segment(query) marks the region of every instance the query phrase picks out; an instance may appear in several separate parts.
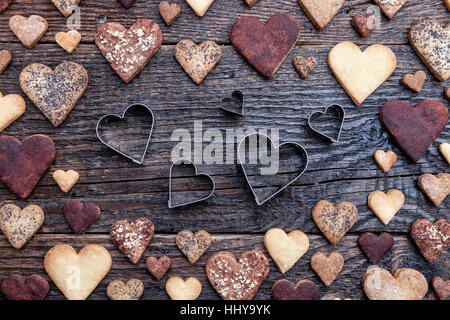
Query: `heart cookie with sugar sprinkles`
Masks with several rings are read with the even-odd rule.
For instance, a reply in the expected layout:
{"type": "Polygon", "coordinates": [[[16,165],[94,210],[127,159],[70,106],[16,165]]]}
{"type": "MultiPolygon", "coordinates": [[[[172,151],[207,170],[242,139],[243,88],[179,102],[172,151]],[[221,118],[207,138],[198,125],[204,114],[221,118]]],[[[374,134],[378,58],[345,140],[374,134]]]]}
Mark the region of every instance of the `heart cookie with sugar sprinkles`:
{"type": "Polygon", "coordinates": [[[48,29],[48,24],[46,19],[42,17],[37,15],[33,15],[28,18],[24,17],[20,15],[16,15],[11,17],[9,21],[9,26],[18,39],[22,42],[24,46],[30,49],[34,47],[44,35],[48,29]]]}
{"type": "Polygon", "coordinates": [[[406,2],[408,0],[374,0],[374,1],[380,8],[384,15],[390,19],[392,19],[395,15],[401,8],[406,2]]]}
{"type": "Polygon", "coordinates": [[[212,4],[215,0],[186,0],[186,1],[196,14],[201,17],[204,16],[207,11],[212,4]]]}

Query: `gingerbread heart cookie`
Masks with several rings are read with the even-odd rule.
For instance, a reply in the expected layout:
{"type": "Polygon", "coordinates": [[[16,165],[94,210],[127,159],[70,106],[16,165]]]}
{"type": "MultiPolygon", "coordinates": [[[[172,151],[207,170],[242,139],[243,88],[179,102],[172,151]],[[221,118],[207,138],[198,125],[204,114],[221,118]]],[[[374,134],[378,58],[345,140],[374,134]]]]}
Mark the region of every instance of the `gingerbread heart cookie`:
{"type": "Polygon", "coordinates": [[[93,203],[88,203],[84,205],[81,201],[72,199],[67,202],[64,206],[64,211],[65,217],[69,225],[76,234],[80,234],[86,229],[100,217],[100,208],[93,203]]]}
{"type": "Polygon", "coordinates": [[[45,65],[35,63],[27,66],[20,75],[20,85],[22,90],[39,109],[50,121],[56,127],[60,126],[75,106],[86,90],[88,83],[88,73],[84,67],[74,62],[63,62],[53,70],[49,67],[45,65]]]}
{"type": "Polygon", "coordinates": [[[445,6],[446,6],[448,11],[450,11],[450,0],[444,0],[445,6]]]}
{"type": "Polygon", "coordinates": [[[403,207],[405,200],[404,194],[400,190],[392,189],[385,193],[382,191],[375,191],[370,193],[368,197],[368,205],[370,209],[380,220],[383,224],[387,225],[392,219],[399,210],[403,207]]]}
{"type": "Polygon", "coordinates": [[[152,20],[145,19],[139,20],[129,29],[118,23],[106,23],[99,26],[95,38],[95,42],[103,55],[110,64],[113,69],[125,83],[129,83],[133,79],[143,70],[153,56],[159,49],[162,43],[162,34],[159,26],[152,20]]]}
{"type": "Polygon", "coordinates": [[[342,6],[345,2],[345,0],[298,0],[303,9],[305,13],[317,29],[322,30],[334,17],[339,11],[342,6]]]}
{"type": "Polygon", "coordinates": [[[22,199],[27,198],[41,178],[55,159],[56,151],[54,143],[52,139],[44,135],[34,135],[28,137],[22,142],[14,137],[4,136],[0,137],[0,176],[2,181],[7,185],[9,189],[22,199]]]}
{"type": "Polygon", "coordinates": [[[0,14],[4,12],[9,5],[13,0],[0,0],[0,14]]]}
{"type": "Polygon", "coordinates": [[[383,13],[387,18],[392,19],[395,15],[401,8],[406,2],[408,0],[374,0],[374,1],[380,8],[383,13]]]}
{"type": "Polygon", "coordinates": [[[293,64],[295,68],[299,74],[302,79],[306,79],[310,73],[314,71],[317,65],[317,60],[313,57],[307,57],[305,58],[301,56],[296,56],[293,60],[293,64]]]}
{"type": "Polygon", "coordinates": [[[60,46],[69,53],[72,53],[76,48],[80,42],[81,40],[81,34],[76,30],[71,30],[68,32],[58,32],[55,36],[55,40],[59,46],[60,46]]]}
{"type": "Polygon", "coordinates": [[[26,104],[23,98],[19,95],[14,94],[5,96],[4,97],[0,91],[0,132],[6,128],[21,116],[25,112],[26,108],[26,104]]]}
{"type": "Polygon", "coordinates": [[[359,236],[357,241],[361,249],[366,256],[369,260],[371,264],[377,264],[386,253],[390,251],[394,243],[394,239],[389,233],[383,232],[378,236],[370,232],[365,232],[359,236]]]}
{"type": "Polygon", "coordinates": [[[10,52],[6,50],[0,50],[0,74],[2,74],[6,69],[11,62],[12,60],[12,56],[10,52]]]}
{"type": "Polygon", "coordinates": [[[79,178],[79,174],[77,171],[71,170],[66,171],[60,170],[56,170],[53,174],[53,178],[56,182],[61,190],[62,191],[66,193],[70,191],[74,185],[78,182],[79,178]]]}
{"type": "Polygon", "coordinates": [[[327,256],[321,252],[316,252],[311,258],[311,268],[315,271],[322,281],[326,286],[330,286],[342,269],[344,265],[344,259],[339,252],[332,252],[327,256]]]}
{"type": "Polygon", "coordinates": [[[339,203],[335,206],[327,200],[320,200],[312,210],[312,217],[317,226],[329,241],[334,245],[338,243],[357,221],[358,217],[358,210],[356,206],[349,202],[343,202],[339,203]]]}
{"type": "Polygon", "coordinates": [[[44,265],[46,272],[66,298],[70,300],[85,300],[109,272],[112,264],[111,256],[105,248],[99,245],[92,244],[86,246],[78,253],[70,245],[58,245],[49,250],[45,256],[44,261],[44,265]]]}
{"type": "Polygon", "coordinates": [[[450,163],[450,144],[448,143],[443,143],[439,146],[439,150],[442,155],[449,165],[450,163]]]}
{"type": "Polygon", "coordinates": [[[212,239],[209,233],[203,230],[197,231],[194,235],[191,231],[187,230],[183,230],[178,233],[176,237],[176,243],[181,252],[186,256],[191,264],[193,264],[204,254],[211,244],[212,239]]]}
{"type": "Polygon", "coordinates": [[[142,295],[144,291],[144,286],[141,280],[135,279],[131,279],[125,283],[119,280],[115,280],[110,283],[107,288],[107,296],[112,300],[139,300],[142,295]]]}
{"type": "Polygon", "coordinates": [[[450,295],[450,280],[445,281],[440,277],[434,277],[432,280],[432,285],[434,290],[436,294],[440,300],[446,300],[450,295]]]}
{"type": "Polygon", "coordinates": [[[450,174],[446,173],[440,173],[435,176],[431,174],[424,174],[419,177],[418,182],[419,187],[427,196],[431,200],[435,206],[439,206],[446,198],[450,191],[450,174]]]}
{"type": "Polygon", "coordinates": [[[75,9],[81,1],[82,0],[51,0],[52,2],[61,13],[66,17],[70,16],[75,9]]]}
{"type": "Polygon", "coordinates": [[[436,20],[430,19],[425,19],[412,27],[409,33],[409,42],[415,51],[424,63],[439,81],[446,81],[450,76],[450,61],[448,58],[450,55],[450,47],[449,43],[450,39],[450,23],[443,29],[436,20]]]}
{"type": "Polygon", "coordinates": [[[273,76],[294,47],[299,35],[300,27],[296,20],[291,16],[284,14],[277,14],[270,17],[264,25],[258,18],[248,16],[240,19],[234,23],[231,33],[231,42],[236,49],[259,73],[268,78],[273,76]]]}
{"type": "Polygon", "coordinates": [[[186,72],[197,85],[201,83],[211,70],[215,67],[222,57],[222,50],[214,41],[206,41],[197,46],[192,40],[182,40],[175,46],[175,56],[177,60],[186,72]]]}
{"type": "Polygon", "coordinates": [[[38,275],[32,275],[25,278],[20,275],[15,274],[9,276],[4,279],[1,285],[1,289],[6,299],[11,300],[44,300],[48,293],[50,288],[48,283],[45,279],[38,275]]]}
{"type": "Polygon", "coordinates": [[[48,29],[48,24],[46,20],[42,16],[33,15],[28,18],[19,15],[15,15],[10,18],[9,22],[9,26],[18,39],[22,42],[24,46],[31,49],[35,46],[44,35],[48,29]]]}
{"type": "Polygon", "coordinates": [[[207,11],[212,4],[215,0],[186,0],[186,1],[196,14],[201,17],[204,16],[207,11]]]}
{"type": "Polygon", "coordinates": [[[132,263],[137,264],[154,235],[154,225],[151,220],[141,217],[130,223],[125,220],[115,222],[110,229],[110,236],[111,240],[125,256],[129,258],[132,263]]]}
{"type": "Polygon", "coordinates": [[[256,251],[247,251],[242,254],[237,262],[232,252],[222,251],[212,255],[207,262],[206,267],[206,273],[209,280],[212,285],[221,297],[225,300],[251,300],[258,290],[260,286],[267,276],[270,270],[269,262],[263,253],[256,251]]]}
{"type": "Polygon", "coordinates": [[[373,30],[374,30],[377,24],[377,19],[375,15],[371,15],[365,16],[367,15],[358,14],[352,18],[351,25],[356,29],[360,36],[365,37],[373,30]]]}
{"type": "Polygon", "coordinates": [[[335,46],[330,52],[328,58],[328,65],[339,82],[356,105],[360,105],[381,85],[391,76],[395,69],[397,64],[397,60],[395,55],[390,48],[380,44],[371,45],[362,52],[357,45],[351,42],[342,42],[335,46]]]}
{"type": "Polygon", "coordinates": [[[244,0],[250,9],[256,2],[260,1],[258,0],[244,0]]]}
{"type": "Polygon", "coordinates": [[[320,293],[319,288],[313,281],[307,280],[299,280],[294,286],[290,281],[283,279],[276,281],[272,288],[272,297],[276,300],[320,300],[320,293]]]}
{"type": "Polygon", "coordinates": [[[179,277],[172,277],[167,280],[166,285],[166,291],[169,296],[172,300],[196,300],[201,293],[202,289],[202,285],[200,281],[196,278],[192,277],[185,280],[179,277]]]}
{"type": "Polygon", "coordinates": [[[407,88],[417,93],[420,93],[422,89],[426,79],[426,73],[422,71],[418,71],[413,74],[407,74],[402,78],[401,83],[407,88]]]}
{"type": "Polygon", "coordinates": [[[169,269],[171,265],[171,260],[168,256],[163,256],[159,258],[159,259],[155,257],[148,257],[146,260],[146,266],[148,271],[158,280],[160,280],[166,273],[169,269]]]}
{"type": "Polygon", "coordinates": [[[387,131],[393,138],[403,152],[415,163],[424,155],[429,147],[446,126],[449,118],[447,107],[439,101],[435,100],[424,100],[414,107],[409,101],[391,100],[382,107],[380,114],[380,118],[381,122],[387,131]]]}
{"type": "Polygon", "coordinates": [[[443,219],[437,221],[433,224],[429,221],[425,219],[417,220],[412,225],[410,233],[412,238],[422,255],[429,263],[433,263],[446,248],[450,242],[450,221],[443,219]]]}
{"type": "Polygon", "coordinates": [[[388,172],[396,162],[397,160],[397,155],[392,151],[388,151],[386,152],[382,150],[377,150],[374,154],[374,158],[377,164],[384,173],[388,172]]]}
{"type": "Polygon", "coordinates": [[[179,5],[175,3],[170,4],[166,1],[164,1],[159,4],[159,10],[160,14],[164,21],[168,26],[172,25],[179,16],[181,12],[181,9],[179,5]]]}

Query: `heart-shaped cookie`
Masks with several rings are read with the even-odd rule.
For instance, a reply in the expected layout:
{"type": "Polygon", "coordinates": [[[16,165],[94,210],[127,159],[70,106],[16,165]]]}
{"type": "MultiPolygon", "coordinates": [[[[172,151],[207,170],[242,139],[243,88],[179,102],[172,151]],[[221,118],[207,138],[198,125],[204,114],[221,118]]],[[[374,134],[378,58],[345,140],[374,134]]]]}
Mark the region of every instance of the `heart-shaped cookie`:
{"type": "Polygon", "coordinates": [[[82,0],[51,0],[52,2],[61,13],[66,17],[70,16],[75,9],[81,1],[82,0]]]}
{"type": "Polygon", "coordinates": [[[9,5],[13,0],[0,0],[0,14],[4,12],[9,5]]]}
{"type": "Polygon", "coordinates": [[[186,0],[186,1],[188,4],[198,16],[202,17],[204,15],[215,0],[186,0]]]}
{"type": "Polygon", "coordinates": [[[259,73],[268,78],[273,76],[294,47],[299,35],[300,26],[294,18],[285,14],[277,14],[270,17],[264,25],[258,18],[249,16],[240,19],[234,23],[231,32],[231,42],[236,49],[259,73]]]}
{"type": "Polygon", "coordinates": [[[304,11],[315,27],[321,30],[330,22],[339,11],[342,6],[345,2],[345,0],[299,0],[299,2],[302,7],[304,11]]]}
{"type": "Polygon", "coordinates": [[[309,240],[306,234],[298,230],[294,230],[287,234],[281,229],[274,228],[267,231],[264,237],[264,244],[269,254],[272,258],[282,274],[286,273],[307,251],[309,247],[309,240]]]}
{"type": "Polygon", "coordinates": [[[119,0],[124,7],[128,9],[129,8],[132,6],[135,1],[136,0],[119,0]]]}
{"type": "Polygon", "coordinates": [[[41,178],[55,159],[56,151],[54,143],[52,139],[44,135],[34,135],[28,137],[22,142],[14,137],[6,136],[0,137],[0,176],[2,181],[7,185],[9,189],[22,199],[27,198],[41,178]]]}
{"type": "Polygon", "coordinates": [[[421,273],[413,269],[406,268],[398,269],[392,277],[390,272],[382,268],[373,266],[368,268],[363,277],[363,288],[365,293],[370,300],[420,300],[424,297],[428,290],[428,286],[427,281],[421,273]]]}
{"type": "Polygon", "coordinates": [[[100,209],[98,206],[91,202],[84,205],[81,201],[72,199],[66,202],[64,206],[64,211],[65,217],[69,225],[76,234],[80,234],[86,229],[100,217],[100,209]]]}
{"type": "Polygon", "coordinates": [[[48,283],[45,279],[38,275],[32,275],[25,278],[20,275],[15,274],[9,276],[4,279],[1,285],[1,289],[6,299],[11,300],[44,300],[48,293],[50,288],[48,283]]]}
{"type": "Polygon", "coordinates": [[[313,57],[307,57],[305,58],[301,56],[295,56],[293,60],[293,64],[295,68],[299,74],[302,79],[306,79],[310,73],[314,71],[317,65],[317,60],[313,57]]]}
{"type": "Polygon", "coordinates": [[[80,42],[81,40],[81,34],[76,30],[71,30],[68,32],[58,32],[55,36],[55,40],[59,46],[60,46],[64,49],[69,53],[72,53],[76,48],[80,42]]]}
{"type": "Polygon", "coordinates": [[[0,74],[2,74],[6,69],[12,60],[12,56],[10,52],[6,50],[0,50],[0,74]]]}
{"type": "Polygon", "coordinates": [[[440,277],[434,277],[432,280],[432,285],[434,290],[436,294],[440,300],[446,300],[450,295],[450,280],[445,281],[440,277]]]}
{"type": "Polygon", "coordinates": [[[402,78],[401,83],[407,88],[417,93],[420,93],[422,89],[426,79],[426,73],[423,71],[418,71],[413,74],[407,74],[402,78]]]}
{"type": "Polygon", "coordinates": [[[197,231],[194,235],[191,231],[187,230],[183,230],[178,233],[176,237],[176,243],[181,252],[185,255],[191,264],[193,264],[204,254],[211,244],[212,239],[209,233],[203,230],[197,231]]]}
{"type": "Polygon", "coordinates": [[[159,49],[162,43],[162,34],[159,26],[152,20],[145,19],[139,20],[129,29],[118,23],[106,23],[99,26],[95,38],[95,42],[103,55],[110,64],[113,69],[125,83],[129,83],[133,79],[143,70],[153,56],[159,49]]]}
{"type": "Polygon", "coordinates": [[[66,193],[70,191],[74,185],[78,182],[79,178],[79,174],[77,171],[71,170],[66,171],[60,170],[56,170],[53,174],[53,178],[58,185],[61,190],[62,191],[66,193]]]}
{"type": "Polygon", "coordinates": [[[44,212],[38,205],[29,205],[23,209],[13,204],[6,204],[0,208],[0,228],[14,248],[19,249],[23,247],[43,225],[44,219],[44,212]]]}
{"type": "Polygon", "coordinates": [[[401,8],[406,2],[408,0],[374,0],[374,1],[380,8],[383,13],[387,18],[392,19],[395,15],[401,8]]]}
{"type": "Polygon", "coordinates": [[[371,15],[365,16],[367,15],[358,14],[352,18],[351,24],[357,31],[360,35],[360,36],[365,37],[373,30],[374,30],[377,24],[377,19],[375,15],[371,15]]]}
{"type": "Polygon", "coordinates": [[[446,81],[450,76],[450,61],[448,58],[450,55],[450,48],[449,44],[450,38],[450,23],[443,29],[436,20],[430,19],[425,19],[412,27],[409,33],[409,41],[411,45],[423,62],[436,77],[440,81],[446,81]]]}
{"type": "Polygon", "coordinates": [[[0,132],[6,128],[21,116],[25,112],[26,108],[26,104],[23,98],[19,95],[14,94],[8,95],[3,97],[2,93],[0,91],[0,132]]]}
{"type": "Polygon", "coordinates": [[[260,1],[258,0],[244,0],[250,9],[256,2],[260,1]]]}
{"type": "Polygon", "coordinates": [[[370,232],[365,232],[359,236],[357,241],[361,249],[366,256],[369,260],[371,264],[377,264],[386,253],[390,251],[394,243],[394,239],[389,233],[383,232],[378,236],[370,232]]]}
{"type": "Polygon", "coordinates": [[[254,296],[269,273],[270,269],[269,262],[263,253],[256,251],[247,251],[242,254],[237,262],[232,252],[222,251],[214,254],[208,259],[205,270],[209,281],[221,297],[225,300],[251,300],[254,296]]]}
{"type": "Polygon", "coordinates": [[[443,219],[437,221],[433,224],[429,221],[425,219],[417,220],[412,225],[410,233],[412,238],[422,255],[429,263],[433,263],[446,248],[450,242],[450,221],[443,219]]]}
{"type": "Polygon", "coordinates": [[[443,143],[439,146],[439,150],[442,155],[449,165],[450,163],[450,144],[448,143],[443,143]]]}
{"type": "Polygon", "coordinates": [[[197,46],[192,40],[182,40],[175,46],[175,56],[180,65],[182,66],[185,71],[198,86],[208,74],[217,64],[221,60],[222,54],[222,50],[214,41],[206,41],[197,46]]]}
{"type": "Polygon", "coordinates": [[[327,256],[321,252],[316,252],[311,258],[311,268],[315,271],[322,281],[326,286],[330,286],[342,269],[344,265],[344,259],[339,252],[332,252],[327,256]]]}
{"type": "Polygon", "coordinates": [[[155,257],[148,257],[146,260],[146,266],[148,271],[158,280],[160,280],[166,273],[169,269],[171,265],[171,260],[168,256],[163,256],[159,258],[159,259],[155,257]]]}
{"type": "Polygon", "coordinates": [[[320,300],[320,293],[319,288],[313,281],[307,280],[299,280],[294,286],[289,280],[282,279],[275,282],[271,289],[272,297],[276,300],[320,300]]]}
{"type": "Polygon", "coordinates": [[[73,247],[66,245],[58,245],[49,250],[45,256],[44,265],[46,272],[66,298],[70,300],[85,300],[92,292],[109,272],[112,264],[111,256],[105,248],[96,244],[91,244],[84,247],[78,254],[73,247]]]}
{"type": "Polygon", "coordinates": [[[48,25],[47,20],[40,16],[33,15],[28,18],[26,18],[20,15],[15,15],[10,18],[9,22],[9,26],[16,36],[23,44],[26,47],[31,49],[35,46],[44,35],[48,29],[48,25]]]}
{"type": "Polygon", "coordinates": [[[424,174],[419,177],[418,182],[419,187],[427,196],[431,200],[435,206],[439,206],[446,198],[450,191],[450,174],[446,173],[440,173],[435,176],[431,174],[424,174]]]}
{"type": "Polygon", "coordinates": [[[312,216],[315,223],[329,241],[335,246],[340,241],[356,222],[358,218],[358,209],[353,203],[347,202],[343,202],[339,203],[335,206],[327,200],[320,200],[312,210],[312,216]]]}
{"type": "Polygon", "coordinates": [[[370,193],[368,197],[368,205],[370,209],[380,220],[383,224],[388,225],[389,223],[400,209],[403,207],[405,200],[404,194],[400,191],[395,189],[392,189],[385,193],[382,191],[375,191],[370,193]]]}
{"type": "Polygon", "coordinates": [[[111,240],[125,256],[129,258],[132,263],[137,264],[154,235],[154,225],[151,220],[141,217],[130,223],[125,220],[115,222],[110,229],[110,236],[111,240]]]}
{"type": "Polygon", "coordinates": [[[361,52],[358,46],[351,42],[342,42],[335,46],[330,52],[328,58],[328,65],[339,82],[356,105],[360,105],[381,85],[391,76],[395,69],[397,64],[397,60],[395,55],[390,48],[378,44],[372,45],[361,52]]]}
{"type": "Polygon", "coordinates": [[[444,93],[445,97],[449,100],[450,100],[450,86],[449,86],[445,88],[444,93]]]}
{"type": "Polygon", "coordinates": [[[397,155],[392,151],[388,151],[386,152],[382,150],[377,150],[374,154],[374,158],[377,164],[383,172],[387,173],[397,161],[397,155]]]}
{"type": "Polygon", "coordinates": [[[403,152],[415,163],[424,155],[429,147],[446,126],[449,118],[447,107],[439,101],[435,100],[424,100],[414,107],[409,101],[390,100],[382,108],[380,112],[380,119],[384,127],[393,138],[403,152]]]}
{"type": "Polygon", "coordinates": [[[448,11],[450,11],[450,0],[444,0],[444,2],[446,6],[448,11]]]}
{"type": "Polygon", "coordinates": [[[172,25],[179,16],[181,12],[181,9],[179,5],[175,3],[170,4],[166,1],[164,1],[159,4],[159,11],[164,21],[168,26],[172,25]]]}
{"type": "Polygon", "coordinates": [[[179,277],[172,277],[167,280],[166,285],[166,291],[169,296],[172,300],[196,300],[201,293],[202,289],[202,285],[200,281],[196,278],[192,277],[185,280],[179,277]]]}
{"type": "Polygon", "coordinates": [[[141,280],[135,279],[131,279],[125,283],[123,281],[117,280],[112,281],[108,286],[106,291],[108,296],[111,300],[139,300],[142,295],[144,291],[144,286],[141,280]]]}
{"type": "Polygon", "coordinates": [[[35,63],[27,66],[20,75],[20,85],[22,90],[49,120],[56,127],[60,126],[75,106],[86,90],[88,83],[88,74],[85,68],[77,63],[69,62],[63,62],[53,70],[49,67],[45,65],[35,63]]]}

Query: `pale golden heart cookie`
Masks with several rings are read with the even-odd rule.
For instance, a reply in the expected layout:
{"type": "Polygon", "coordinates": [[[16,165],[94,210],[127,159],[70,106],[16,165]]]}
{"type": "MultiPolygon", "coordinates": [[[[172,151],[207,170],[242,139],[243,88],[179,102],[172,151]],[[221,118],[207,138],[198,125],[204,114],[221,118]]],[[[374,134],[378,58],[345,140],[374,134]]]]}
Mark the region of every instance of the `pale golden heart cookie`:
{"type": "Polygon", "coordinates": [[[198,16],[202,17],[207,11],[214,1],[215,0],[186,0],[186,1],[188,4],[198,16]]]}
{"type": "Polygon", "coordinates": [[[363,284],[364,292],[370,300],[422,300],[428,290],[428,286],[427,281],[421,273],[413,269],[406,268],[398,269],[392,277],[390,272],[382,268],[376,267],[369,267],[363,277],[363,284]]]}
{"type": "Polygon", "coordinates": [[[45,34],[48,28],[48,24],[46,20],[42,16],[33,15],[28,18],[19,15],[15,15],[9,19],[9,27],[23,44],[26,48],[33,48],[45,34]]]}
{"type": "Polygon", "coordinates": [[[397,160],[397,155],[392,151],[388,151],[386,152],[382,150],[377,150],[374,154],[374,158],[377,164],[384,173],[388,172],[396,162],[397,160]]]}
{"type": "Polygon", "coordinates": [[[81,1],[82,0],[51,0],[58,10],[66,17],[70,16],[75,9],[81,1]]]}
{"type": "Polygon", "coordinates": [[[78,182],[79,178],[79,174],[77,171],[71,170],[66,171],[60,170],[56,170],[53,174],[53,178],[56,182],[61,190],[62,191],[66,193],[70,191],[74,185],[78,182]]]}
{"type": "Polygon", "coordinates": [[[76,30],[71,30],[68,32],[58,32],[55,36],[55,40],[59,46],[60,46],[64,49],[69,53],[72,53],[76,48],[80,42],[81,40],[81,34],[76,30]]]}
{"type": "Polygon", "coordinates": [[[435,176],[431,174],[424,174],[419,177],[418,182],[419,187],[427,196],[431,200],[435,206],[439,206],[446,198],[450,191],[450,174],[446,173],[440,173],[435,176]]]}
{"type": "Polygon", "coordinates": [[[29,205],[23,209],[13,204],[7,204],[0,208],[0,228],[14,248],[19,249],[23,247],[33,236],[40,228],[43,224],[44,220],[44,212],[38,205],[29,205]]]}
{"type": "Polygon", "coordinates": [[[335,46],[329,53],[328,62],[330,68],[340,83],[356,105],[360,105],[382,84],[391,76],[395,69],[397,64],[397,60],[395,54],[387,46],[376,44],[369,47],[362,52],[357,45],[351,42],[342,42],[335,46]]]}
{"type": "Polygon", "coordinates": [[[26,104],[23,98],[19,95],[14,94],[5,96],[4,97],[0,91],[0,132],[6,128],[21,116],[25,112],[26,108],[26,104]]]}
{"type": "Polygon", "coordinates": [[[332,252],[327,256],[321,252],[316,252],[311,258],[311,267],[317,274],[326,286],[330,286],[334,280],[338,275],[342,269],[344,265],[344,260],[341,254],[337,252],[332,252]]]}
{"type": "Polygon", "coordinates": [[[10,52],[6,50],[0,50],[0,74],[2,74],[8,66],[12,60],[12,56],[10,52]]]}
{"type": "Polygon", "coordinates": [[[269,254],[272,258],[280,271],[283,274],[289,270],[307,251],[309,247],[309,240],[305,233],[298,230],[294,230],[287,234],[282,230],[277,228],[274,228],[267,231],[264,238],[264,244],[269,254]]]}
{"type": "Polygon", "coordinates": [[[405,201],[405,197],[401,191],[395,189],[391,189],[386,193],[379,191],[375,191],[370,193],[368,197],[368,205],[370,209],[380,220],[383,224],[387,225],[392,219],[395,215],[403,206],[405,201]]]}
{"type": "Polygon", "coordinates": [[[439,150],[442,155],[449,165],[450,163],[450,144],[446,143],[442,143],[439,148],[439,150]]]}
{"type": "Polygon", "coordinates": [[[334,17],[338,12],[346,0],[299,0],[299,2],[308,17],[315,26],[321,31],[334,17]]]}
{"type": "Polygon", "coordinates": [[[84,247],[78,254],[73,247],[66,245],[58,245],[49,250],[46,255],[44,261],[44,266],[47,273],[62,293],[70,300],[85,300],[92,292],[109,272],[112,264],[111,256],[105,248],[99,245],[92,244],[84,247]]]}
{"type": "Polygon", "coordinates": [[[184,280],[179,277],[172,277],[167,280],[166,285],[166,291],[169,296],[172,300],[196,300],[201,293],[202,289],[202,285],[200,281],[196,278],[191,277],[184,280]]]}
{"type": "Polygon", "coordinates": [[[144,291],[144,286],[142,282],[138,279],[131,279],[125,283],[119,280],[115,280],[110,283],[107,288],[107,293],[108,297],[112,300],[139,300],[142,295],[144,291]]]}

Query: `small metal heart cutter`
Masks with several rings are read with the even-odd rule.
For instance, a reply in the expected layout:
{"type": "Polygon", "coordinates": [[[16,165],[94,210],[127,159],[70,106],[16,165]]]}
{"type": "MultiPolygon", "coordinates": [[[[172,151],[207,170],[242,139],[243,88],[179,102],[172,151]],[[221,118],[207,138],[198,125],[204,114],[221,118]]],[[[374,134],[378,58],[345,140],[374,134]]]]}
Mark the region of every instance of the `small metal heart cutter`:
{"type": "Polygon", "coordinates": [[[344,108],[337,104],[334,104],[327,107],[324,112],[318,111],[311,114],[308,119],[308,125],[311,130],[326,139],[330,141],[335,143],[339,142],[340,137],[345,119],[345,112],[344,108]],[[317,119],[327,114],[328,112],[329,111],[336,111],[338,115],[339,119],[339,128],[337,132],[337,135],[333,136],[332,136],[317,129],[312,125],[312,120],[317,119]]]}
{"type": "Polygon", "coordinates": [[[232,92],[231,97],[227,97],[222,99],[221,104],[221,109],[226,112],[238,116],[245,116],[244,96],[243,92],[239,90],[236,90],[232,92]],[[240,104],[240,109],[235,107],[231,107],[229,106],[233,103],[240,104]]]}

